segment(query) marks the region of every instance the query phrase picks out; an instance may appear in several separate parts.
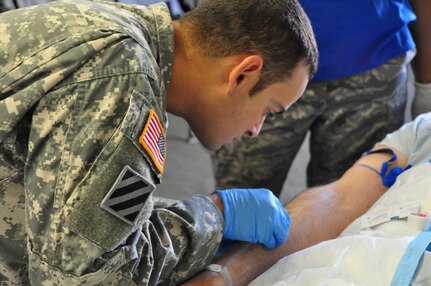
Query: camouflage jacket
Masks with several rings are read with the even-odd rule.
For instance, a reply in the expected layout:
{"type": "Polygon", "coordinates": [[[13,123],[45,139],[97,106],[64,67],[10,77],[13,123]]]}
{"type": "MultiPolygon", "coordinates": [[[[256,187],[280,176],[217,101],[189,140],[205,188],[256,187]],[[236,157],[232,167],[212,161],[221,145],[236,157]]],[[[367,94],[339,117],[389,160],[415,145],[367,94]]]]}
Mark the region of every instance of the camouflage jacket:
{"type": "Polygon", "coordinates": [[[7,285],[174,285],[195,274],[212,259],[222,235],[222,219],[216,207],[206,196],[195,196],[167,207],[154,207],[152,194],[161,180],[166,155],[165,134],[167,126],[166,93],[171,74],[173,55],[173,29],[166,4],[157,4],[146,7],[115,3],[78,0],[52,2],[0,14],[0,211],[5,220],[0,225],[0,280],[7,285]]]}

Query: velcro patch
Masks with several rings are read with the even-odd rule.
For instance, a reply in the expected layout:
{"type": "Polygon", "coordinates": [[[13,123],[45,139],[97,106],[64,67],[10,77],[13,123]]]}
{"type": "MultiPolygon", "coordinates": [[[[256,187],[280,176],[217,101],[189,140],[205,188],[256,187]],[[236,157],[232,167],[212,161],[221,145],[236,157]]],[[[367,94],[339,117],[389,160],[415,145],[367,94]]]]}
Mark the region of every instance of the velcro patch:
{"type": "Polygon", "coordinates": [[[165,135],[162,127],[155,111],[151,109],[146,123],[141,135],[139,138],[139,142],[149,154],[154,164],[159,172],[163,174],[166,155],[166,144],[165,135]]]}
{"type": "Polygon", "coordinates": [[[116,180],[108,193],[102,201],[101,207],[122,220],[129,224],[134,225],[137,219],[141,213],[148,198],[155,187],[154,185],[146,180],[129,166],[125,166],[116,180]]]}

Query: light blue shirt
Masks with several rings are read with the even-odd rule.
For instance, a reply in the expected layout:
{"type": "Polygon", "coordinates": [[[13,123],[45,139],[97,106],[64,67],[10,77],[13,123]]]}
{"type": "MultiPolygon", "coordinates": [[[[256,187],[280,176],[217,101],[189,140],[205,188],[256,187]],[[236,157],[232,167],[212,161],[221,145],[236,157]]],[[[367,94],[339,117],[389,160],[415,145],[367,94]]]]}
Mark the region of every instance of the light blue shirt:
{"type": "Polygon", "coordinates": [[[408,157],[408,164],[414,166],[431,160],[430,154],[431,146],[431,112],[427,112],[419,116],[413,121],[406,124],[396,131],[388,135],[379,143],[387,146],[395,148],[400,151],[406,156],[408,157]]]}

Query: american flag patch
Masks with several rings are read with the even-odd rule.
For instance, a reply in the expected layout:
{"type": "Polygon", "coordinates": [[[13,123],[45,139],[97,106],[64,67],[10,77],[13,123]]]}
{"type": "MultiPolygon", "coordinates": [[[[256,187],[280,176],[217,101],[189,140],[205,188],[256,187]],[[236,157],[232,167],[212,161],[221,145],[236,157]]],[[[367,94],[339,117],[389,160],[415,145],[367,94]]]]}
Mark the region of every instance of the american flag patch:
{"type": "Polygon", "coordinates": [[[166,146],[165,135],[162,127],[155,111],[151,108],[150,113],[143,131],[139,139],[140,143],[148,153],[157,169],[163,175],[166,153],[166,146]]]}
{"type": "Polygon", "coordinates": [[[151,192],[155,189],[154,185],[145,180],[137,173],[128,166],[125,166],[112,187],[101,203],[101,207],[122,220],[129,224],[134,225],[135,222],[144,208],[144,206],[151,192]]]}

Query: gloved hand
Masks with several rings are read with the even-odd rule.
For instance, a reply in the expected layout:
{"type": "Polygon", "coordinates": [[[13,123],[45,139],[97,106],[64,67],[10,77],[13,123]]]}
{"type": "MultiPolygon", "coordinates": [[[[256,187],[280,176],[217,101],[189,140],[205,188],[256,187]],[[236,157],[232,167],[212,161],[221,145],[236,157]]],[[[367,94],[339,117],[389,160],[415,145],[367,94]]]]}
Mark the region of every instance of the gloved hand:
{"type": "Polygon", "coordinates": [[[223,203],[225,224],[224,231],[224,237],[228,239],[244,241],[255,243],[262,243],[267,248],[273,248],[283,243],[287,237],[290,224],[290,218],[287,212],[276,197],[268,189],[230,189],[216,191],[223,203]]]}
{"type": "Polygon", "coordinates": [[[412,119],[413,119],[419,115],[419,114],[431,111],[431,83],[424,84],[416,82],[415,83],[414,85],[415,89],[415,95],[413,99],[411,110],[412,115],[412,119]]]}

